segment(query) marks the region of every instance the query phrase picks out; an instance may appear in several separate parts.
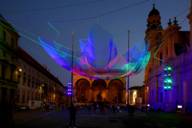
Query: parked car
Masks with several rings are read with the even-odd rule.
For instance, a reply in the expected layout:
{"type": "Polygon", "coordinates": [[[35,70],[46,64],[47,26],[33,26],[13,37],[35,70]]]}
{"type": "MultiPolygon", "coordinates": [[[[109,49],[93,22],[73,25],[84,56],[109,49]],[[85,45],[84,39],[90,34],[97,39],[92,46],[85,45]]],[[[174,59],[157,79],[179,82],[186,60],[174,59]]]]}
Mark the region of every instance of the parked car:
{"type": "Polygon", "coordinates": [[[16,111],[26,111],[30,110],[28,106],[20,105],[16,105],[15,108],[16,111]]]}
{"type": "Polygon", "coordinates": [[[29,100],[28,105],[31,110],[38,109],[42,107],[42,101],[38,100],[29,100]]]}
{"type": "Polygon", "coordinates": [[[56,109],[56,105],[54,104],[49,104],[49,110],[55,110],[56,109]]]}

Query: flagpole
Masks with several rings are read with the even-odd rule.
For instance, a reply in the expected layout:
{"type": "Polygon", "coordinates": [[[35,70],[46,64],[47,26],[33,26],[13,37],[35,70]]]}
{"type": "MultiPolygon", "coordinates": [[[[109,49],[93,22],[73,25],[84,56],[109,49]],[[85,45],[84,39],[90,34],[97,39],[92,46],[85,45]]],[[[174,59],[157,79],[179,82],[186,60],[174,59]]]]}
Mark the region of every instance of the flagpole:
{"type": "MultiPolygon", "coordinates": [[[[129,106],[129,97],[130,99],[129,90],[129,74],[127,77],[126,91],[126,106],[128,104],[129,106]]],[[[129,53],[130,55],[129,51],[130,37],[130,30],[128,30],[128,44],[127,57],[127,61],[129,64],[129,53]]]]}
{"type": "Polygon", "coordinates": [[[71,99],[71,103],[73,103],[74,87],[73,84],[73,65],[74,61],[73,63],[74,59],[73,61],[74,57],[74,32],[72,32],[72,44],[71,45],[72,49],[72,53],[71,56],[72,54],[71,65],[71,71],[72,69],[71,74],[71,82],[72,90],[71,99]]]}

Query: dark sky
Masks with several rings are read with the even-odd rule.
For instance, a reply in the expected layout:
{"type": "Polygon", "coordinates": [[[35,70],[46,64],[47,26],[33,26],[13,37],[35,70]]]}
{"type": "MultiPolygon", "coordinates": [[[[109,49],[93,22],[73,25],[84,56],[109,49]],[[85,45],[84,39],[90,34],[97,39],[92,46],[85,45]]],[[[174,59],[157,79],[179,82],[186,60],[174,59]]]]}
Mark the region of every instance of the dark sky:
{"type": "MultiPolygon", "coordinates": [[[[189,0],[1,0],[0,5],[0,13],[15,27],[18,32],[25,33],[34,37],[41,36],[56,40],[67,47],[71,48],[71,33],[74,32],[75,33],[76,43],[78,43],[77,39],[86,38],[91,27],[96,24],[100,26],[112,34],[117,45],[118,49],[120,53],[124,53],[127,49],[127,31],[130,30],[130,47],[135,44],[139,45],[144,46],[144,38],[146,26],[146,19],[150,10],[152,9],[152,4],[155,3],[157,8],[160,12],[162,21],[162,26],[165,28],[167,25],[168,19],[176,16],[178,17],[178,21],[183,30],[188,30],[188,21],[186,17],[189,11],[189,0]],[[50,27],[50,24],[55,27],[50,27]]],[[[66,70],[59,67],[43,50],[40,46],[25,38],[21,36],[19,41],[19,45],[23,48],[43,65],[46,65],[47,68],[65,84],[70,81],[70,75],[66,70]]],[[[130,82],[131,86],[139,85],[143,85],[143,71],[137,75],[132,77],[130,82]]]]}

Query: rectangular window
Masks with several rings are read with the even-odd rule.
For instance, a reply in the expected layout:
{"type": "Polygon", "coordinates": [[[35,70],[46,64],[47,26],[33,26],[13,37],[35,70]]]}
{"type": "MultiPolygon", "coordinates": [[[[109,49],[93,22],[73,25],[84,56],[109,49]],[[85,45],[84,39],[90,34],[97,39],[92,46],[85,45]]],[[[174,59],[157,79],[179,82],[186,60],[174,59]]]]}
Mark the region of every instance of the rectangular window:
{"type": "Polygon", "coordinates": [[[7,32],[3,31],[3,41],[6,41],[6,33],[7,32]]]}
{"type": "Polygon", "coordinates": [[[18,75],[18,81],[20,84],[21,80],[21,75],[18,75]]]}
{"type": "Polygon", "coordinates": [[[25,85],[26,81],[26,73],[23,73],[23,85],[25,85]]]}
{"type": "Polygon", "coordinates": [[[11,38],[11,47],[14,48],[14,40],[15,39],[11,38]]]}
{"type": "Polygon", "coordinates": [[[32,88],[34,88],[34,83],[36,82],[32,81],[32,88]]]}
{"type": "Polygon", "coordinates": [[[25,95],[23,93],[22,99],[22,103],[25,103],[25,95]]]}
{"type": "Polygon", "coordinates": [[[21,102],[19,101],[20,95],[20,90],[18,89],[16,94],[15,99],[16,102],[21,102]]]}
{"type": "Polygon", "coordinates": [[[10,80],[14,80],[14,68],[11,68],[10,80]]]}
{"type": "Polygon", "coordinates": [[[6,52],[5,51],[1,52],[3,53],[3,57],[6,58],[6,52]]]}
{"type": "Polygon", "coordinates": [[[29,77],[28,81],[28,85],[30,88],[31,84],[31,79],[29,77]]]}
{"type": "Polygon", "coordinates": [[[5,79],[5,72],[6,66],[4,65],[2,65],[2,73],[1,71],[2,75],[2,79],[5,79]]]}
{"type": "Polygon", "coordinates": [[[2,103],[6,102],[7,94],[7,88],[3,88],[5,87],[1,88],[1,101],[2,103]]]}
{"type": "Polygon", "coordinates": [[[26,77],[24,75],[23,80],[23,85],[25,85],[26,81],[26,77]]]}

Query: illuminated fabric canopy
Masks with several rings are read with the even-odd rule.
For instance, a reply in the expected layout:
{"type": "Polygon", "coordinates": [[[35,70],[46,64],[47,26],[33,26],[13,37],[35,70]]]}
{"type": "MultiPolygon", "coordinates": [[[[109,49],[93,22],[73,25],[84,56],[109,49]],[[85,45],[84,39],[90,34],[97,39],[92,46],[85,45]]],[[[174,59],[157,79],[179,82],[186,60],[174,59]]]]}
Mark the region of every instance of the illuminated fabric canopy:
{"type": "Polygon", "coordinates": [[[48,54],[57,63],[62,67],[69,71],[74,73],[80,75],[96,79],[100,78],[103,79],[112,79],[131,75],[139,73],[142,69],[144,69],[148,62],[150,58],[150,53],[145,49],[139,50],[138,47],[129,48],[126,54],[118,54],[118,51],[116,46],[112,39],[108,33],[104,31],[100,31],[98,32],[97,28],[90,32],[88,38],[86,39],[80,39],[79,42],[79,46],[80,52],[78,52],[74,50],[73,53],[73,57],[72,56],[72,50],[66,48],[62,45],[54,41],[49,41],[41,37],[39,37],[39,41],[40,45],[48,54]],[[129,62],[128,59],[127,54],[129,51],[129,62]],[[73,58],[73,64],[72,63],[72,58],[73,58]]]}

